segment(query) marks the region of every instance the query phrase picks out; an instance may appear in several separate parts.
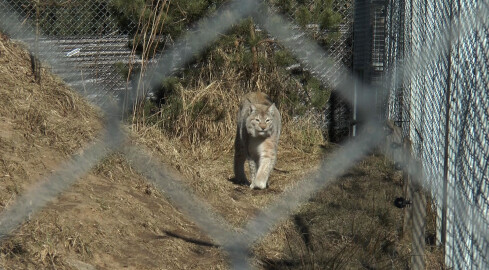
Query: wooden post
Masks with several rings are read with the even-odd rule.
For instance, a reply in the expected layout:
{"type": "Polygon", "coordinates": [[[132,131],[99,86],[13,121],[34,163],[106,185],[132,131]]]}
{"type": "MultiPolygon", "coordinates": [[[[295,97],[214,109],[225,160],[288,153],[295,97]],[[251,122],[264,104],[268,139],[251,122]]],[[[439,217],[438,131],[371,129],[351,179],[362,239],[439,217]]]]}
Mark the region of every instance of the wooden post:
{"type": "Polygon", "coordinates": [[[404,184],[403,188],[404,194],[404,198],[411,201],[410,207],[406,207],[404,211],[403,230],[403,238],[409,237],[409,232],[411,232],[412,249],[411,258],[411,269],[416,270],[420,270],[425,269],[425,247],[426,215],[426,207],[427,203],[421,186],[419,185],[420,181],[416,178],[421,176],[415,175],[411,175],[407,172],[412,171],[409,166],[415,166],[416,161],[413,159],[413,155],[411,153],[411,141],[405,137],[403,144],[404,153],[402,156],[402,160],[405,166],[403,174],[404,184]]]}
{"type": "Polygon", "coordinates": [[[425,269],[425,241],[426,219],[426,199],[422,190],[420,186],[414,183],[411,183],[412,193],[413,196],[412,199],[412,246],[411,269],[418,270],[425,269]]]}
{"type": "Polygon", "coordinates": [[[452,74],[451,70],[452,64],[451,54],[452,50],[452,33],[453,11],[453,4],[454,3],[450,2],[449,17],[450,15],[449,26],[449,38],[448,40],[449,44],[447,55],[448,64],[447,65],[446,89],[445,102],[445,122],[444,127],[445,131],[444,138],[445,141],[444,146],[443,178],[443,196],[442,200],[441,235],[441,240],[443,252],[444,257],[446,257],[447,237],[447,224],[448,220],[447,215],[448,200],[449,162],[450,128],[451,93],[452,91],[452,74]]]}
{"type": "Polygon", "coordinates": [[[31,64],[32,71],[36,82],[40,85],[41,85],[41,64],[39,58],[38,59],[39,53],[39,46],[40,24],[40,0],[36,0],[35,2],[36,10],[36,32],[35,39],[34,52],[33,54],[31,50],[30,56],[31,64]]]}
{"type": "MultiPolygon", "coordinates": [[[[410,207],[406,207],[404,208],[403,229],[403,238],[409,237],[409,232],[411,231],[412,225],[412,208],[410,207]]],[[[409,175],[405,170],[403,173],[403,188],[404,198],[411,200],[412,199],[412,195],[411,180],[409,175]]]]}
{"type": "MultiPolygon", "coordinates": [[[[406,166],[403,171],[403,188],[404,198],[411,200],[412,198],[412,190],[411,179],[409,173],[408,174],[409,167],[408,167],[411,162],[412,157],[411,152],[411,143],[409,139],[405,138],[403,142],[403,156],[405,157],[403,161],[405,166],[406,166]]],[[[407,206],[404,210],[404,214],[402,236],[404,238],[409,237],[408,231],[409,233],[412,227],[412,208],[407,206]]]]}

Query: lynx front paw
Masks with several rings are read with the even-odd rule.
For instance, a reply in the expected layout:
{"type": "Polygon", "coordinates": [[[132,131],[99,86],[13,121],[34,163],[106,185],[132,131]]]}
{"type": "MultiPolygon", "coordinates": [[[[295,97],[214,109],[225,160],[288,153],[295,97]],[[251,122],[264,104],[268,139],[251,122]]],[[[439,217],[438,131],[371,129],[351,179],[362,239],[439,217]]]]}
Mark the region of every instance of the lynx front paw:
{"type": "Polygon", "coordinates": [[[250,186],[251,189],[265,189],[267,187],[266,184],[267,183],[252,183],[250,186]]]}

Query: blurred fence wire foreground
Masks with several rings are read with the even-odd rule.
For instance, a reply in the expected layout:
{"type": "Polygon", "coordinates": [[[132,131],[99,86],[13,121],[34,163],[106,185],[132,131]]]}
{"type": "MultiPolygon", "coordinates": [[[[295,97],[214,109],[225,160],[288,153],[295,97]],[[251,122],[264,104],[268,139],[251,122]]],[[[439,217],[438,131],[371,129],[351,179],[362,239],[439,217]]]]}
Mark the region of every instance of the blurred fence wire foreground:
{"type": "MultiPolygon", "coordinates": [[[[343,4],[335,6],[348,21],[337,30],[343,34],[338,43],[327,49],[330,57],[304,35],[298,34],[266,13],[252,11],[262,2],[249,0],[240,4],[235,0],[218,16],[202,26],[205,39],[186,37],[185,41],[190,47],[175,47],[160,58],[160,62],[149,73],[167,76],[175,63],[167,64],[164,59],[185,61],[185,53],[191,55],[203,49],[220,31],[224,31],[241,18],[251,15],[255,16],[258,22],[297,56],[301,63],[324,83],[332,85],[348,104],[347,109],[340,109],[342,116],[334,119],[341,134],[354,136],[372,117],[363,113],[369,107],[377,120],[391,120],[400,128],[404,141],[410,141],[410,153],[422,168],[414,168],[423,172],[418,181],[432,196],[437,214],[437,240],[444,250],[446,266],[458,269],[489,269],[489,41],[489,1],[465,0],[456,1],[400,0],[371,0],[333,1],[343,4]],[[350,70],[358,78],[343,74],[350,70]],[[353,50],[349,43],[352,34],[353,50]],[[350,79],[353,83],[341,83],[350,79]]],[[[51,64],[52,69],[77,90],[86,91],[88,84],[96,85],[87,96],[96,102],[107,93],[114,94],[129,87],[119,69],[135,62],[129,44],[138,26],[133,22],[119,20],[111,6],[111,0],[61,1],[2,0],[0,4],[0,11],[16,14],[17,21],[1,24],[4,31],[25,42],[37,57],[51,64]],[[11,26],[16,23],[20,30],[14,35],[11,26]]],[[[230,256],[234,268],[249,267],[247,258],[250,245],[312,194],[318,188],[324,187],[335,176],[339,175],[378,143],[378,139],[370,140],[360,137],[334,156],[338,159],[325,161],[318,178],[311,180],[299,194],[288,193],[243,227],[245,236],[233,237],[236,233],[211,217],[209,209],[186,211],[203,230],[220,243],[230,256]]],[[[174,188],[175,203],[185,210],[185,197],[189,195],[174,188]]],[[[148,171],[157,183],[165,174],[151,172],[142,161],[137,169],[148,171]]],[[[138,151],[125,151],[136,160],[143,159],[138,151]]],[[[0,229],[2,236],[12,229],[3,222],[0,229]]],[[[19,212],[21,216],[43,206],[40,204],[25,212],[19,212]]],[[[82,175],[92,165],[87,165],[75,175],[82,175]]],[[[96,163],[103,154],[97,154],[89,164],[96,163]]],[[[23,217],[16,217],[16,221],[9,226],[18,226],[23,217]]],[[[172,187],[162,181],[160,185],[163,189],[172,187]]],[[[61,189],[48,196],[57,196],[61,189]]]]}

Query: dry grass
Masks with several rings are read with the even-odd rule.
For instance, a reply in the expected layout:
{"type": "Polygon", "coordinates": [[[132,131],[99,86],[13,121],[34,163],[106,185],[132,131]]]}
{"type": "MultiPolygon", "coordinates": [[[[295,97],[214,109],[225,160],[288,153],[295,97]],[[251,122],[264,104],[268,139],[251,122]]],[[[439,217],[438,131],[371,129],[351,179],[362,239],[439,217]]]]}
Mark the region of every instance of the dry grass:
{"type": "Polygon", "coordinates": [[[154,126],[141,129],[133,138],[136,143],[146,145],[157,156],[174,167],[184,175],[188,185],[193,189],[197,196],[204,198],[233,225],[241,225],[254,214],[256,210],[264,206],[295,181],[304,177],[307,172],[317,166],[321,152],[317,144],[314,153],[307,153],[285,145],[280,145],[277,169],[273,172],[270,180],[271,188],[261,192],[250,192],[248,187],[233,183],[232,161],[234,152],[232,146],[233,137],[223,137],[220,142],[210,141],[190,147],[185,142],[178,138],[169,138],[154,126]]]}
{"type": "MultiPolygon", "coordinates": [[[[233,225],[241,226],[286,189],[315,169],[323,156],[339,148],[325,142],[313,116],[290,118],[286,97],[280,90],[293,86],[276,70],[261,70],[251,78],[225,63],[219,70],[214,67],[201,71],[199,79],[177,91],[182,110],[169,123],[165,111],[158,111],[133,123],[132,142],[147,146],[157,157],[178,169],[193,192],[211,205],[233,225]],[[272,172],[269,190],[252,191],[247,187],[233,182],[232,168],[235,122],[238,100],[244,93],[257,89],[268,93],[278,104],[284,118],[284,131],[280,142],[277,170],[272,172]]],[[[0,246],[0,264],[7,269],[78,269],[95,266],[99,269],[157,269],[163,266],[172,269],[225,269],[227,265],[220,249],[166,200],[164,196],[129,166],[122,156],[116,154],[108,157],[55,201],[24,224],[0,246]]],[[[400,239],[401,211],[392,206],[393,198],[401,193],[400,173],[381,157],[369,156],[336,183],[319,192],[292,217],[265,238],[254,250],[256,266],[265,269],[379,269],[408,267],[410,243],[408,239],[400,239]]],[[[35,83],[30,70],[28,55],[18,46],[5,41],[3,36],[0,42],[0,83],[5,86],[0,89],[0,196],[2,207],[8,206],[24,189],[54,169],[59,162],[91,140],[100,129],[101,122],[94,109],[43,70],[42,87],[35,83]]],[[[427,253],[428,266],[441,266],[439,250],[430,247],[427,253]]],[[[432,221],[428,227],[432,234],[434,225],[432,221]]]]}
{"type": "MultiPolygon", "coordinates": [[[[7,207],[27,188],[47,174],[60,162],[92,140],[101,129],[101,120],[98,112],[79,96],[70,89],[58,78],[49,73],[45,68],[41,69],[41,83],[37,83],[32,72],[29,53],[21,45],[12,42],[5,36],[0,33],[0,94],[0,205],[2,209],[7,207]]],[[[41,227],[38,221],[32,223],[32,231],[25,232],[25,237],[30,239],[31,245],[18,238],[11,238],[1,244],[0,261],[3,266],[10,265],[5,261],[16,260],[22,261],[15,269],[25,269],[28,263],[37,264],[42,262],[46,266],[59,264],[59,254],[54,244],[60,236],[77,240],[77,233],[69,229],[58,226],[54,216],[44,221],[47,227],[43,229],[46,233],[40,233],[41,227]]],[[[66,247],[74,249],[81,253],[88,253],[82,242],[74,240],[66,247]]]]}
{"type": "MultiPolygon", "coordinates": [[[[314,112],[293,118],[290,113],[294,111],[293,104],[287,95],[291,89],[296,90],[297,84],[285,76],[275,68],[259,70],[250,75],[233,65],[233,52],[217,49],[216,53],[224,60],[218,68],[210,61],[190,83],[178,85],[171,104],[163,104],[159,110],[148,117],[142,117],[133,125],[134,141],[153,150],[153,154],[175,167],[185,176],[185,180],[198,197],[202,197],[233,225],[241,226],[254,216],[255,212],[272,201],[283,191],[315,169],[322,156],[338,148],[326,143],[314,112]],[[270,179],[270,188],[263,191],[251,191],[246,187],[233,182],[232,166],[236,116],[240,97],[250,91],[261,91],[267,93],[277,102],[283,117],[283,133],[280,140],[278,163],[270,179]]],[[[254,250],[256,267],[267,269],[407,269],[410,263],[410,240],[402,238],[402,211],[393,206],[394,199],[402,194],[401,173],[383,157],[373,155],[368,157],[335,184],[318,193],[297,213],[264,239],[254,250]]],[[[439,252],[435,249],[427,251],[427,259],[437,261],[439,252]]]]}
{"type": "MultiPolygon", "coordinates": [[[[257,265],[265,269],[409,269],[411,244],[409,239],[402,236],[402,216],[403,210],[395,208],[393,204],[394,199],[402,193],[402,185],[401,172],[395,170],[393,165],[385,162],[382,156],[370,156],[352,169],[335,184],[328,186],[313,197],[307,204],[302,206],[300,211],[263,240],[255,250],[257,265]]],[[[440,265],[435,258],[439,257],[439,250],[430,248],[426,251],[428,269],[437,269],[440,265]]],[[[433,232],[434,228],[428,225],[428,234],[433,232]]]]}
{"type": "MultiPolygon", "coordinates": [[[[310,95],[301,83],[291,76],[275,63],[274,58],[275,51],[273,42],[260,42],[255,46],[256,54],[252,61],[259,61],[259,66],[249,64],[250,57],[241,37],[230,34],[217,41],[222,46],[216,46],[205,54],[206,60],[191,64],[190,70],[181,74],[177,74],[168,89],[161,90],[157,95],[163,98],[157,109],[147,102],[143,93],[139,97],[140,103],[136,108],[132,124],[135,131],[153,126],[160,129],[169,137],[179,138],[191,148],[195,145],[205,144],[209,142],[219,141],[223,145],[233,145],[227,143],[233,140],[235,132],[236,115],[241,97],[251,91],[260,91],[268,94],[278,107],[282,114],[284,130],[287,134],[284,138],[293,138],[293,142],[299,142],[300,147],[313,144],[324,144],[322,133],[318,127],[317,113],[302,113],[300,119],[292,119],[291,115],[297,116],[298,106],[303,112],[310,102],[310,95]]],[[[248,30],[247,23],[236,27],[243,27],[248,30]]],[[[216,143],[219,150],[224,150],[216,143]]]]}
{"type": "Polygon", "coordinates": [[[226,264],[220,250],[164,198],[161,192],[156,189],[141,176],[132,170],[122,156],[115,154],[106,158],[89,173],[33,219],[26,223],[9,239],[0,247],[0,261],[4,266],[8,265],[16,269],[81,269],[77,266],[87,264],[98,269],[155,269],[162,266],[172,269],[225,269],[226,264]],[[193,258],[185,260],[181,258],[193,258]]]}
{"type": "Polygon", "coordinates": [[[55,164],[73,153],[95,137],[101,129],[101,120],[96,110],[90,106],[79,96],[74,93],[58,78],[52,75],[45,69],[41,70],[41,84],[36,83],[30,65],[30,57],[20,44],[15,44],[9,41],[7,37],[0,34],[0,90],[0,177],[4,186],[0,190],[0,205],[5,208],[26,186],[31,184],[49,169],[53,168],[55,164]]]}
{"type": "MultiPolygon", "coordinates": [[[[321,148],[325,143],[321,132],[312,117],[306,118],[290,119],[286,105],[278,103],[283,117],[283,131],[280,141],[278,163],[270,179],[271,188],[265,191],[250,193],[248,187],[236,184],[233,180],[232,166],[234,151],[234,138],[236,131],[236,116],[241,97],[247,92],[260,90],[270,95],[276,101],[283,100],[277,89],[267,88],[273,83],[267,79],[279,77],[278,70],[275,75],[262,72],[256,74],[258,84],[251,85],[241,70],[227,62],[218,68],[210,65],[202,69],[196,79],[189,83],[187,89],[180,83],[171,99],[173,103],[164,105],[153,115],[141,119],[133,124],[134,135],[133,140],[137,143],[145,145],[163,160],[177,169],[184,175],[189,186],[195,191],[196,195],[204,198],[233,225],[241,225],[254,214],[256,210],[264,206],[272,200],[288,186],[304,176],[317,165],[322,154],[321,148]],[[252,87],[257,85],[262,85],[257,89],[252,87]],[[175,110],[175,104],[179,104],[175,110]]],[[[276,87],[288,83],[277,79],[276,87]]]]}
{"type": "Polygon", "coordinates": [[[160,110],[160,114],[158,119],[157,124],[162,123],[161,127],[170,129],[172,134],[176,137],[184,138],[190,145],[198,145],[207,141],[225,138],[229,138],[235,131],[235,118],[238,108],[240,98],[239,91],[230,90],[224,83],[216,80],[206,85],[202,83],[192,88],[188,89],[180,88],[178,92],[181,109],[180,113],[172,123],[165,123],[165,118],[164,110],[160,110]]]}
{"type": "MultiPolygon", "coordinates": [[[[409,269],[411,244],[409,238],[402,238],[402,219],[403,211],[394,207],[393,202],[396,197],[402,195],[402,184],[401,173],[382,156],[372,155],[353,168],[335,184],[329,186],[317,194],[293,216],[269,235],[253,250],[258,268],[269,269],[409,269]]],[[[241,226],[254,215],[255,211],[271,202],[275,197],[313,169],[324,152],[337,150],[336,146],[321,147],[310,143],[304,133],[320,134],[296,124],[294,129],[287,131],[279,150],[279,170],[272,173],[270,189],[262,192],[250,192],[247,188],[232,183],[232,143],[227,144],[228,151],[220,152],[214,141],[188,148],[179,138],[169,138],[154,127],[143,129],[135,138],[139,143],[155,147],[153,152],[181,171],[196,194],[207,201],[233,225],[241,226]]],[[[429,269],[435,269],[441,265],[439,248],[429,247],[426,254],[429,269]]],[[[434,234],[434,223],[429,223],[427,235],[434,234]]]]}

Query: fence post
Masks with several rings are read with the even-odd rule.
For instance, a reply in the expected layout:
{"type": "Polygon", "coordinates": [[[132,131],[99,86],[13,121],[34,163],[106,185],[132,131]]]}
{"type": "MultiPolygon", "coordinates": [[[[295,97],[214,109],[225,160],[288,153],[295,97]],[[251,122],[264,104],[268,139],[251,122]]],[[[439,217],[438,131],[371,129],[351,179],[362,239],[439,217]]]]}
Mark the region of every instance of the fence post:
{"type": "Polygon", "coordinates": [[[412,250],[411,255],[411,269],[416,270],[420,270],[425,269],[425,242],[426,220],[426,198],[422,190],[422,186],[419,184],[421,179],[415,179],[420,176],[408,174],[411,165],[412,167],[416,163],[411,152],[411,142],[409,139],[405,138],[403,142],[403,155],[401,159],[403,160],[406,166],[403,172],[403,177],[404,183],[403,187],[404,197],[411,201],[411,207],[407,207],[404,209],[403,232],[402,237],[405,238],[409,237],[408,231],[411,231],[412,250]]]}
{"type": "MultiPolygon", "coordinates": [[[[403,231],[402,229],[403,234],[403,238],[409,237],[408,236],[408,232],[410,228],[412,228],[413,223],[412,220],[412,209],[413,208],[409,207],[404,208],[403,231]]],[[[403,169],[403,188],[404,198],[411,199],[412,199],[411,179],[407,169],[403,169]]],[[[409,140],[405,140],[403,144],[404,152],[404,154],[406,157],[405,161],[408,162],[411,160],[411,144],[409,140]]]]}
{"type": "Polygon", "coordinates": [[[410,187],[412,194],[412,250],[411,265],[411,269],[418,270],[425,269],[425,241],[426,219],[426,199],[421,187],[421,186],[416,183],[418,181],[411,181],[410,187]]]}
{"type": "Polygon", "coordinates": [[[35,39],[34,52],[31,51],[30,55],[31,67],[35,80],[40,86],[41,84],[41,64],[39,58],[39,47],[40,25],[40,0],[37,0],[34,2],[35,6],[36,22],[35,39]]]}
{"type": "Polygon", "coordinates": [[[447,67],[448,65],[446,81],[445,112],[445,122],[444,127],[445,131],[444,138],[444,151],[443,174],[443,191],[442,211],[441,238],[441,242],[443,246],[443,254],[446,258],[447,234],[448,197],[449,165],[449,150],[450,138],[449,134],[450,130],[450,120],[451,100],[450,102],[451,94],[451,85],[452,51],[452,31],[453,13],[453,9],[452,2],[450,2],[449,17],[450,15],[449,26],[449,45],[447,55],[447,67]]]}
{"type": "Polygon", "coordinates": [[[329,103],[329,116],[328,137],[329,141],[332,142],[336,143],[338,142],[337,133],[336,135],[337,130],[336,115],[336,106],[337,100],[336,95],[337,95],[335,91],[332,91],[330,96],[329,103]]]}

